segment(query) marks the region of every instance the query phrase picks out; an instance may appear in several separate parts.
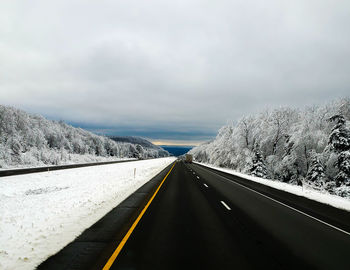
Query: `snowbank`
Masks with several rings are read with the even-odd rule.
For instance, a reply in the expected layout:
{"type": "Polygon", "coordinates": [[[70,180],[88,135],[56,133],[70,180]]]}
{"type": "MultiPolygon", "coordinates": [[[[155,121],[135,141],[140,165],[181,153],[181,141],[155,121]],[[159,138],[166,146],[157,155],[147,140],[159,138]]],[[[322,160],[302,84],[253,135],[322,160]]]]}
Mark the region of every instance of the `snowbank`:
{"type": "Polygon", "coordinates": [[[227,173],[241,177],[248,180],[256,182],[281,190],[300,196],[301,196],[326,204],[330,205],[337,208],[345,210],[350,211],[350,200],[337,196],[329,194],[319,192],[310,188],[304,186],[304,187],[289,184],[277,181],[270,180],[252,176],[237,172],[233,170],[224,168],[217,167],[209,164],[204,163],[194,162],[201,165],[221,171],[227,173]]]}
{"type": "Polygon", "coordinates": [[[87,228],[91,226],[113,208],[175,160],[175,158],[163,158],[159,159],[148,160],[73,169],[6,177],[0,178],[0,269],[32,269],[51,255],[57,252],[71,241],[87,228]],[[134,168],[136,168],[136,176],[134,180],[134,168]]]}

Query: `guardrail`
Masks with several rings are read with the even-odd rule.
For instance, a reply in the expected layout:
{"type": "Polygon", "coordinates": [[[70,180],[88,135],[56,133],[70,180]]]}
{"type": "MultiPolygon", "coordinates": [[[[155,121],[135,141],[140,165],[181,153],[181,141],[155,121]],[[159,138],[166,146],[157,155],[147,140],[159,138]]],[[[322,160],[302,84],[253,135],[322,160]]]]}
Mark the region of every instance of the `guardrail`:
{"type": "Polygon", "coordinates": [[[16,169],[4,170],[0,170],[0,177],[10,176],[17,175],[33,173],[41,172],[58,170],[85,167],[91,166],[106,165],[111,164],[129,162],[136,161],[139,159],[133,159],[129,160],[112,161],[104,162],[87,163],[79,164],[61,165],[42,167],[30,168],[16,169]]]}

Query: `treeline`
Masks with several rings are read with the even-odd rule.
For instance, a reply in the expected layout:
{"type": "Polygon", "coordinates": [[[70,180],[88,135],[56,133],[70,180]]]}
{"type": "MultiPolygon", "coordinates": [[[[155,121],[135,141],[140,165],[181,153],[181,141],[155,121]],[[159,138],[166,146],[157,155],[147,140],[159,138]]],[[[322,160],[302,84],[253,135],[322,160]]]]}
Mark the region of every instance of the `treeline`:
{"type": "Polygon", "coordinates": [[[170,155],[170,153],[162,148],[162,147],[155,145],[149,141],[145,139],[139,137],[129,136],[109,136],[110,139],[117,142],[126,142],[137,146],[136,149],[140,155],[147,158],[148,156],[151,157],[157,156],[162,157],[166,157],[170,155]],[[145,153],[144,149],[148,149],[145,153]]]}
{"type": "Polygon", "coordinates": [[[154,158],[170,155],[165,151],[159,151],[156,149],[145,148],[137,144],[116,142],[106,137],[97,135],[80,128],[75,128],[61,121],[54,121],[48,120],[39,115],[32,115],[15,108],[0,105],[0,168],[46,165],[54,165],[81,162],[100,161],[115,158],[154,158]]]}
{"type": "Polygon", "coordinates": [[[217,136],[213,141],[206,143],[191,150],[195,160],[223,167],[229,168],[259,177],[268,178],[299,185],[307,185],[313,188],[342,196],[350,196],[350,132],[349,128],[350,114],[350,98],[343,98],[322,106],[314,106],[301,110],[285,107],[261,112],[260,114],[245,116],[236,123],[226,125],[220,129],[217,136]]]}

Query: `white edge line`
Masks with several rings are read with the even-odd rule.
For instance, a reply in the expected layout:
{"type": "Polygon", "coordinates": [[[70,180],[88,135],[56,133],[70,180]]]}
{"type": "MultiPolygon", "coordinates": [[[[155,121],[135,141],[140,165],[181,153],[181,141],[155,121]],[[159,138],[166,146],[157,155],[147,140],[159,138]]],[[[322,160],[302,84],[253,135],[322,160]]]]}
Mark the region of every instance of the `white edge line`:
{"type": "Polygon", "coordinates": [[[207,188],[208,188],[208,185],[204,183],[203,185],[207,188]]]}
{"type": "Polygon", "coordinates": [[[231,210],[231,209],[224,201],[220,201],[226,209],[231,210]]]}
{"type": "Polygon", "coordinates": [[[197,175],[197,179],[200,179],[199,175],[198,177],[197,175]]]}
{"type": "MultiPolygon", "coordinates": [[[[242,187],[258,194],[273,201],[291,209],[297,212],[315,220],[321,223],[339,231],[350,236],[350,233],[346,231],[328,223],[310,215],[299,210],[295,208],[285,204],[281,202],[263,194],[250,188],[245,186],[230,179],[217,174],[213,172],[212,173],[233,183],[242,187]]],[[[221,201],[222,204],[225,204],[223,203],[225,202],[221,201]]]]}

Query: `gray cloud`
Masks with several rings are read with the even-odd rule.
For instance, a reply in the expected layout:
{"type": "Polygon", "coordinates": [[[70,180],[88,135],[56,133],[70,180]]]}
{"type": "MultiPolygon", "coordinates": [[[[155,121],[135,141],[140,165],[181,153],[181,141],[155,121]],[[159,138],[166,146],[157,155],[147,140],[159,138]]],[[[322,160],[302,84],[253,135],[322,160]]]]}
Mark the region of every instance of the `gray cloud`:
{"type": "Polygon", "coordinates": [[[139,127],[151,133],[155,130],[177,134],[186,131],[192,137],[196,131],[210,134],[227,121],[269,106],[287,105],[296,106],[323,102],[337,97],[349,95],[350,74],[350,5],[348,1],[301,0],[291,1],[154,1],[41,1],[9,1],[0,5],[0,102],[58,119],[104,127],[139,127]]]}

